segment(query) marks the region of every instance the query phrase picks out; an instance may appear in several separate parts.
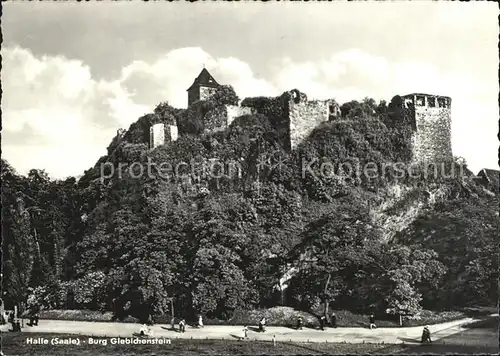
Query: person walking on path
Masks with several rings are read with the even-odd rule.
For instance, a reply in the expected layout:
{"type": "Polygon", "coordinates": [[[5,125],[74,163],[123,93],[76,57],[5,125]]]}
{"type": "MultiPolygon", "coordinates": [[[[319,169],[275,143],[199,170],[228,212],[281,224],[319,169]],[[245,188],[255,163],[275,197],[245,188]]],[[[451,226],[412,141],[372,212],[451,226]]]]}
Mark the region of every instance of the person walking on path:
{"type": "Polygon", "coordinates": [[[179,323],[179,331],[182,333],[186,332],[185,331],[185,320],[183,319],[181,319],[179,323]]]}
{"type": "Polygon", "coordinates": [[[242,331],[243,331],[243,338],[246,339],[248,338],[248,327],[245,325],[242,331]]]}
{"type": "Polygon", "coordinates": [[[261,332],[265,332],[265,328],[266,320],[264,316],[260,321],[259,324],[259,331],[261,332]]]}
{"type": "Polygon", "coordinates": [[[143,324],[140,329],[139,335],[140,334],[142,336],[147,336],[149,335],[150,331],[147,325],[145,324],[143,324]]]}
{"type": "Polygon", "coordinates": [[[323,314],[323,316],[321,316],[320,321],[320,328],[323,332],[326,322],[326,318],[323,314]]]}
{"type": "Polygon", "coordinates": [[[428,342],[431,343],[430,331],[428,327],[429,326],[425,326],[423,330],[422,336],[421,338],[421,342],[424,343],[428,342]]]}
{"type": "Polygon", "coordinates": [[[333,311],[330,319],[330,324],[333,328],[337,328],[337,320],[336,315],[333,311]]]}
{"type": "Polygon", "coordinates": [[[302,330],[303,326],[302,316],[301,318],[299,315],[297,322],[297,330],[302,330]]]}
{"type": "Polygon", "coordinates": [[[198,326],[199,328],[203,328],[204,327],[203,322],[203,320],[202,315],[199,315],[198,320],[198,326]]]}
{"type": "Polygon", "coordinates": [[[370,315],[369,320],[369,327],[370,329],[377,328],[376,324],[375,323],[375,317],[372,313],[372,315],[370,315]]]}
{"type": "Polygon", "coordinates": [[[30,316],[30,324],[28,325],[33,326],[38,326],[39,319],[38,314],[34,314],[30,316]]]}

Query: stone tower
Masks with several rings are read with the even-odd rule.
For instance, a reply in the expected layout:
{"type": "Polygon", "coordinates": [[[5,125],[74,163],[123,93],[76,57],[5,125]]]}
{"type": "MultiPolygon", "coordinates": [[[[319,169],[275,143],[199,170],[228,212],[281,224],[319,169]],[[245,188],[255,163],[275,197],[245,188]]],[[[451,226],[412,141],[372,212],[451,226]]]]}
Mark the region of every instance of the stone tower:
{"type": "Polygon", "coordinates": [[[187,90],[188,94],[188,107],[193,103],[199,100],[204,100],[214,93],[216,89],[220,86],[215,80],[211,74],[209,73],[207,69],[203,68],[203,69],[193,83],[187,90]]]}
{"type": "Polygon", "coordinates": [[[412,125],[414,130],[413,141],[413,147],[414,161],[436,161],[452,159],[451,130],[451,97],[417,93],[401,96],[401,104],[409,113],[412,119],[412,125]]]}

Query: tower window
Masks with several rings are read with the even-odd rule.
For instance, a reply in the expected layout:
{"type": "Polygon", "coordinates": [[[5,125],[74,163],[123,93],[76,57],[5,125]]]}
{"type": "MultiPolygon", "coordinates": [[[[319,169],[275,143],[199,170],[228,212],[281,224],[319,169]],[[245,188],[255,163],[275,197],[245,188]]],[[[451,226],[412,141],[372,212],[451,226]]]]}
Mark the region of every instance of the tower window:
{"type": "Polygon", "coordinates": [[[417,96],[416,99],[416,106],[425,106],[425,97],[423,96],[417,96]]]}
{"type": "Polygon", "coordinates": [[[428,97],[428,106],[430,107],[434,107],[436,106],[436,102],[434,97],[428,97]]]}
{"type": "Polygon", "coordinates": [[[446,108],[446,99],[444,98],[438,98],[438,107],[441,108],[446,108]]]}

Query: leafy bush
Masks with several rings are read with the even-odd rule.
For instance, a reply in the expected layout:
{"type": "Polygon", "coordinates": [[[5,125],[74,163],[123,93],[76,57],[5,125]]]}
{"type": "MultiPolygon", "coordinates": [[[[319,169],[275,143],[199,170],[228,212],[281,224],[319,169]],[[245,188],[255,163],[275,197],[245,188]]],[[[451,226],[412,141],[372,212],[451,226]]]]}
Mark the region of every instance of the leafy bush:
{"type": "Polygon", "coordinates": [[[152,123],[163,123],[167,125],[176,125],[176,117],[184,110],[174,108],[167,103],[169,102],[163,102],[158,104],[154,110],[155,117],[152,121],[152,123]]]}
{"type": "MultiPolygon", "coordinates": [[[[116,321],[112,312],[104,312],[88,310],[55,310],[42,310],[39,314],[40,319],[59,320],[81,321],[104,322],[109,322],[116,321]]],[[[129,317],[121,321],[127,323],[137,323],[138,319],[129,317]]]]}
{"type": "Polygon", "coordinates": [[[211,109],[212,108],[224,105],[238,105],[239,101],[239,98],[231,85],[221,85],[215,90],[214,94],[209,97],[207,101],[211,109]]]}
{"type": "Polygon", "coordinates": [[[191,105],[185,110],[181,112],[178,116],[178,130],[181,135],[198,135],[202,133],[204,129],[204,123],[203,119],[205,115],[209,110],[209,106],[206,101],[197,101],[191,105]]]}
{"type": "Polygon", "coordinates": [[[266,324],[271,326],[287,326],[291,327],[296,325],[299,315],[303,320],[304,326],[311,327],[319,326],[319,321],[317,317],[309,313],[289,307],[282,306],[280,307],[275,307],[268,309],[246,310],[237,310],[229,321],[231,325],[257,325],[264,316],[266,319],[266,324]]]}

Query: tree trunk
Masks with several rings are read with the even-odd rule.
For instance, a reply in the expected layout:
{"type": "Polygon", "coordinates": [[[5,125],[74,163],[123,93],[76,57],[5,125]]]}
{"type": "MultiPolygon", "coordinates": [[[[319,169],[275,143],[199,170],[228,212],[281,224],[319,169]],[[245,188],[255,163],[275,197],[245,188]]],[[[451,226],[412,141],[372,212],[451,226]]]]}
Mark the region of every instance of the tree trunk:
{"type": "Polygon", "coordinates": [[[36,245],[37,253],[37,257],[40,258],[40,246],[37,238],[37,234],[36,227],[34,227],[34,238],[36,245]]]}
{"type": "Polygon", "coordinates": [[[175,320],[174,305],[174,301],[172,296],[171,301],[171,310],[172,314],[171,321],[172,329],[174,329],[175,325],[175,320]]]}
{"type": "Polygon", "coordinates": [[[327,280],[325,284],[324,291],[324,315],[328,322],[329,320],[329,315],[328,311],[329,307],[329,299],[327,296],[327,292],[330,282],[331,278],[331,274],[329,274],[327,280]]]}

